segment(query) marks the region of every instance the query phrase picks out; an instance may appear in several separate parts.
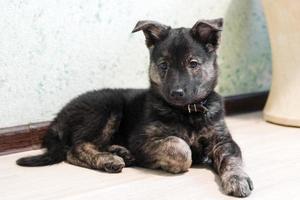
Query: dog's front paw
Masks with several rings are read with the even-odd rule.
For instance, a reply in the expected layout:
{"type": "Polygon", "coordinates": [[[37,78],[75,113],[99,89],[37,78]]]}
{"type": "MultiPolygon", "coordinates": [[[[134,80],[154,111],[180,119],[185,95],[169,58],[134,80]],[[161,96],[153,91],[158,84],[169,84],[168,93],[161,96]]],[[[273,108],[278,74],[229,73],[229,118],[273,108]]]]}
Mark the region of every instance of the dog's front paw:
{"type": "Polygon", "coordinates": [[[222,187],[226,194],[238,197],[248,197],[253,189],[253,184],[250,178],[244,173],[235,173],[229,172],[227,173],[226,173],[221,177],[222,181],[222,187]]]}

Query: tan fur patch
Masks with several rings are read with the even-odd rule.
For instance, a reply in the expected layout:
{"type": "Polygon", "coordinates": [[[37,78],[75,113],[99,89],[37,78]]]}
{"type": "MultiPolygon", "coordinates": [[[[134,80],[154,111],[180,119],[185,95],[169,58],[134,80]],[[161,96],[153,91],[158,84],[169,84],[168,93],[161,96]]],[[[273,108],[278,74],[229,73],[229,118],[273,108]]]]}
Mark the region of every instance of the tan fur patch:
{"type": "Polygon", "coordinates": [[[71,164],[78,166],[84,167],[87,168],[91,168],[88,164],[80,160],[75,156],[74,155],[70,150],[67,154],[66,161],[71,164]]]}
{"type": "Polygon", "coordinates": [[[161,137],[161,133],[171,133],[176,134],[174,133],[181,131],[177,129],[177,127],[173,126],[175,127],[168,126],[160,122],[156,122],[156,123],[151,124],[145,127],[145,134],[149,136],[149,138],[158,139],[155,136],[161,137]]]}
{"type": "Polygon", "coordinates": [[[213,134],[213,129],[204,127],[205,128],[203,128],[199,131],[193,131],[189,137],[189,144],[193,146],[199,146],[199,142],[200,138],[205,138],[209,140],[211,139],[214,133],[213,134]]]}
{"type": "Polygon", "coordinates": [[[73,151],[68,152],[67,157],[67,161],[72,164],[88,168],[97,169],[102,169],[108,172],[120,172],[125,165],[124,160],[120,157],[108,152],[100,152],[94,144],[90,143],[82,143],[84,144],[77,145],[73,151]]]}
{"type": "MultiPolygon", "coordinates": [[[[242,162],[241,158],[237,157],[231,157],[227,159],[226,160],[226,164],[224,168],[222,169],[223,173],[233,171],[242,171],[242,162]]],[[[223,155],[226,156],[228,155],[223,155]]]]}
{"type": "Polygon", "coordinates": [[[157,66],[153,63],[151,64],[150,65],[149,70],[149,74],[150,80],[158,85],[162,84],[161,83],[161,79],[159,73],[158,69],[157,71],[157,66]]]}
{"type": "Polygon", "coordinates": [[[94,144],[90,143],[84,143],[79,145],[75,148],[75,151],[78,158],[82,161],[86,163],[92,168],[98,168],[100,167],[98,162],[101,153],[99,152],[94,144]]]}
{"type": "Polygon", "coordinates": [[[192,162],[191,153],[191,151],[187,143],[183,140],[177,137],[173,136],[169,136],[169,137],[154,142],[154,144],[148,146],[149,153],[153,162],[149,167],[154,168],[161,168],[165,170],[166,171],[173,173],[178,173],[187,171],[190,167],[192,162]]]}
{"type": "Polygon", "coordinates": [[[101,132],[101,138],[100,136],[101,144],[104,145],[105,145],[109,143],[114,133],[118,130],[120,122],[117,117],[117,116],[112,114],[108,119],[105,126],[104,127],[101,132]]]}
{"type": "Polygon", "coordinates": [[[158,154],[157,158],[159,161],[159,165],[165,170],[174,173],[184,172],[188,170],[190,167],[192,162],[191,153],[190,147],[188,146],[186,142],[179,138],[178,137],[170,136],[163,141],[160,147],[161,149],[162,154],[158,154]]]}

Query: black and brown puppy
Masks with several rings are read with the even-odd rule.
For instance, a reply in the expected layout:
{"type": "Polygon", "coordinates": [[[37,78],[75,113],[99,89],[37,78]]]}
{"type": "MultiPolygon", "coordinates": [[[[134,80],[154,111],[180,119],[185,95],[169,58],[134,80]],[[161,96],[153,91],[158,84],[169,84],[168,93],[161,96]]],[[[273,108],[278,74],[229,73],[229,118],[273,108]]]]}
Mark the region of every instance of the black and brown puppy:
{"type": "Polygon", "coordinates": [[[218,47],[223,22],[221,18],[213,20],[200,20],[191,28],[174,28],[152,21],[139,21],[133,31],[134,32],[142,30],[146,38],[146,43],[150,53],[150,59],[149,76],[151,85],[149,89],[142,90],[132,89],[106,89],[89,92],[77,97],[64,107],[51,124],[42,144],[47,148],[46,154],[18,159],[17,164],[24,166],[40,166],[54,164],[65,160],[72,164],[88,168],[103,170],[109,172],[120,172],[124,166],[129,166],[133,164],[150,168],[159,168],[172,173],[179,173],[187,171],[193,163],[210,163],[220,176],[224,191],[228,194],[241,197],[248,196],[253,188],[251,180],[242,168],[242,161],[240,149],[233,140],[225,124],[222,98],[214,90],[217,83],[218,68],[216,51],[218,47]]]}

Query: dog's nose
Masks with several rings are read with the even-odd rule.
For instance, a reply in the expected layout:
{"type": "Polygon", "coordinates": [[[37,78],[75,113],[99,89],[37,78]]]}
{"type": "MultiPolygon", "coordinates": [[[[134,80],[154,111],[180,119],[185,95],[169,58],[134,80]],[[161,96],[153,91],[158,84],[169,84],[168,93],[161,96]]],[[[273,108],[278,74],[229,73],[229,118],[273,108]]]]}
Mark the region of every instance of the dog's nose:
{"type": "Polygon", "coordinates": [[[171,94],[170,92],[171,96],[171,97],[176,98],[182,98],[185,94],[183,89],[179,88],[180,89],[171,90],[171,94]]]}

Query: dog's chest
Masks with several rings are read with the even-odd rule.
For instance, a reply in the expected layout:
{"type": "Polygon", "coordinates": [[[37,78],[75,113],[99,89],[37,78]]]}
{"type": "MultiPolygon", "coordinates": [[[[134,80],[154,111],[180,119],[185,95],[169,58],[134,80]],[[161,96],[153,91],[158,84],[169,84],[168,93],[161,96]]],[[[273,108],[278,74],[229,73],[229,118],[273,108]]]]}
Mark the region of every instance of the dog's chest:
{"type": "Polygon", "coordinates": [[[214,129],[205,127],[200,130],[190,130],[185,132],[185,136],[184,139],[189,145],[192,151],[193,163],[209,163],[211,162],[209,158],[209,153],[211,150],[212,142],[213,130],[214,129]]]}

